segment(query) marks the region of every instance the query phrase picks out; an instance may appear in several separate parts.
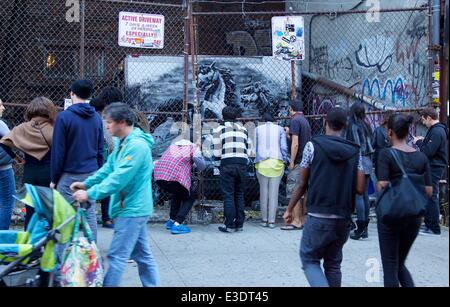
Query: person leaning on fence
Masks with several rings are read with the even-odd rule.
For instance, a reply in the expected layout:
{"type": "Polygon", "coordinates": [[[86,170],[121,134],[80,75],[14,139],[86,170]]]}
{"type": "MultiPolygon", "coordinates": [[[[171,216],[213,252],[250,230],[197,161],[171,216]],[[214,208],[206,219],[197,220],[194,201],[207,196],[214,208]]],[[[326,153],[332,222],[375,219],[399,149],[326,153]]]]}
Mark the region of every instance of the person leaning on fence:
{"type": "Polygon", "coordinates": [[[156,262],[151,252],[149,238],[147,231],[147,222],[153,211],[152,186],[152,177],[153,165],[151,151],[154,141],[150,134],[144,133],[141,129],[134,127],[135,117],[133,112],[125,103],[112,103],[104,111],[104,116],[107,128],[112,136],[116,137],[113,153],[109,156],[106,164],[93,175],[88,177],[84,182],[76,182],[71,185],[71,190],[75,192],[72,197],[81,202],[111,197],[109,212],[114,221],[114,233],[108,253],[109,265],[104,281],[104,286],[109,287],[119,286],[128,261],[131,257],[138,265],[139,276],[144,287],[159,285],[159,275],[156,262]]]}
{"type": "Polygon", "coordinates": [[[182,139],[169,146],[158,161],[155,163],[154,174],[154,179],[161,189],[171,194],[170,213],[170,217],[165,225],[166,229],[170,230],[172,234],[182,234],[191,232],[189,228],[183,224],[195,201],[196,192],[191,181],[191,171],[194,163],[200,172],[206,168],[206,164],[201,154],[199,147],[188,140],[182,139]]]}
{"type": "Polygon", "coordinates": [[[414,143],[418,146],[419,150],[425,154],[429,160],[431,169],[433,191],[433,195],[427,204],[424,222],[425,224],[423,228],[420,232],[421,235],[440,236],[441,232],[439,221],[440,212],[439,201],[439,182],[445,169],[448,164],[448,128],[443,124],[439,122],[438,114],[434,108],[427,108],[421,111],[421,118],[422,122],[428,129],[427,133],[425,137],[414,137],[414,143]]]}
{"type": "Polygon", "coordinates": [[[371,140],[373,132],[366,120],[366,112],[364,106],[361,102],[355,102],[350,108],[349,120],[348,127],[346,131],[346,139],[351,141],[359,145],[362,157],[362,161],[365,175],[365,188],[363,196],[357,195],[356,198],[357,227],[351,235],[350,238],[356,240],[368,238],[368,228],[369,222],[370,204],[368,194],[368,189],[370,174],[372,173],[373,165],[371,157],[374,151],[372,147],[372,140],[371,140]]]}
{"type": "MultiPolygon", "coordinates": [[[[0,230],[8,230],[11,220],[14,205],[15,201],[14,199],[15,191],[15,182],[14,173],[12,167],[13,160],[8,153],[1,146],[0,149],[0,218],[0,230]]],[[[5,107],[1,99],[0,100],[0,138],[9,133],[10,131],[8,127],[5,122],[1,120],[5,107]]]]}
{"type": "MultiPolygon", "coordinates": [[[[105,107],[114,102],[121,102],[123,99],[123,94],[118,88],[114,87],[104,87],[99,96],[93,98],[89,103],[99,114],[101,117],[105,107]]],[[[112,137],[109,132],[106,128],[106,124],[103,119],[104,145],[104,163],[112,152],[114,148],[114,142],[112,137]]],[[[101,205],[102,219],[103,227],[108,228],[113,228],[113,224],[108,214],[109,210],[109,205],[110,199],[108,197],[101,200],[101,205]]]]}
{"type": "MultiPolygon", "coordinates": [[[[409,178],[417,189],[431,197],[432,192],[430,167],[426,155],[407,145],[407,140],[409,128],[413,121],[413,117],[400,114],[394,114],[390,116],[388,123],[388,135],[393,147],[380,150],[378,161],[378,177],[377,188],[379,191],[387,186],[389,182],[394,183],[404,175],[393,157],[391,150],[395,150],[399,157],[409,178]]],[[[401,221],[397,221],[393,224],[382,222],[380,218],[377,219],[380,249],[384,275],[384,287],[398,287],[399,283],[403,287],[413,287],[414,283],[411,275],[405,265],[406,258],[418,234],[421,221],[421,217],[414,217],[401,221]]],[[[392,206],[411,205],[409,204],[403,204],[393,203],[392,206]]]]}
{"type": "MultiPolygon", "coordinates": [[[[295,186],[300,176],[300,167],[299,165],[301,161],[304,148],[307,142],[309,142],[311,138],[311,128],[309,123],[303,114],[303,104],[299,99],[291,101],[289,111],[291,118],[288,136],[291,142],[290,149],[290,157],[289,172],[287,177],[286,194],[287,198],[291,198],[295,186]]],[[[303,229],[305,215],[306,213],[306,204],[305,197],[299,200],[299,205],[295,207],[292,221],[288,224],[280,228],[283,230],[299,230],[303,229]]]]}
{"type": "Polygon", "coordinates": [[[349,237],[351,217],[354,207],[355,193],[362,194],[364,189],[364,174],[358,145],[346,140],[341,137],[341,131],[345,128],[347,121],[346,111],[341,108],[332,108],[326,115],[326,134],[314,137],[305,147],[300,165],[300,176],[287,209],[283,217],[287,223],[291,223],[293,218],[293,209],[308,188],[307,206],[308,210],[300,246],[300,256],[303,270],[310,285],[314,287],[340,287],[342,278],[341,269],[340,269],[343,256],[342,249],[349,237]],[[324,273],[321,268],[321,260],[323,260],[324,273]]]}
{"type": "MultiPolygon", "coordinates": [[[[84,180],[91,175],[103,165],[103,144],[104,140],[102,122],[100,117],[92,106],[87,103],[93,92],[93,85],[91,81],[87,80],[77,80],[71,85],[70,92],[70,96],[73,104],[68,108],[58,114],[54,125],[53,144],[51,151],[51,181],[50,188],[56,188],[70,203],[72,200],[72,194],[69,186],[74,182],[84,180]]],[[[95,240],[97,236],[97,227],[96,206],[92,201],[87,213],[87,218],[95,240]]]]}
{"type": "MultiPolygon", "coordinates": [[[[53,127],[57,112],[57,109],[53,102],[44,97],[37,97],[30,102],[26,108],[24,117],[26,122],[14,127],[11,132],[4,136],[0,141],[0,145],[10,152],[11,157],[15,156],[11,149],[16,149],[24,153],[24,158],[25,162],[22,182],[38,186],[44,186],[48,187],[51,181],[50,174],[51,150],[53,131],[53,127]]],[[[34,212],[34,208],[26,204],[25,231],[34,212]]]]}
{"type": "Polygon", "coordinates": [[[265,123],[257,126],[255,133],[255,139],[256,157],[255,161],[256,175],[258,179],[260,187],[260,202],[262,221],[262,227],[275,228],[275,223],[278,204],[279,185],[283,176],[285,163],[288,163],[287,145],[285,132],[283,128],[275,123],[273,115],[267,112],[262,116],[265,123]]]}
{"type": "Polygon", "coordinates": [[[213,132],[213,142],[214,148],[213,153],[216,158],[220,158],[220,183],[224,204],[224,225],[219,227],[219,231],[227,233],[242,231],[245,218],[244,206],[245,207],[244,195],[246,188],[247,181],[248,149],[248,131],[241,123],[237,123],[236,119],[240,116],[241,112],[238,108],[231,106],[225,106],[222,111],[222,118],[224,123],[218,127],[213,132]]]}

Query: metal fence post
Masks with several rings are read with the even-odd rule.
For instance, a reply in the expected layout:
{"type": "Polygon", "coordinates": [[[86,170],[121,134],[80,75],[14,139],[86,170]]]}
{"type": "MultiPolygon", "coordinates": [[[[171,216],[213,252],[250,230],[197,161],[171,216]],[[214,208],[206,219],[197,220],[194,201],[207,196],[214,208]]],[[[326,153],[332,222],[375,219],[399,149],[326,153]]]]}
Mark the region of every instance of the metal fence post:
{"type": "Polygon", "coordinates": [[[85,0],[81,0],[80,9],[80,54],[79,61],[80,59],[79,68],[80,78],[84,78],[85,76],[85,4],[86,6],[85,0]]]}

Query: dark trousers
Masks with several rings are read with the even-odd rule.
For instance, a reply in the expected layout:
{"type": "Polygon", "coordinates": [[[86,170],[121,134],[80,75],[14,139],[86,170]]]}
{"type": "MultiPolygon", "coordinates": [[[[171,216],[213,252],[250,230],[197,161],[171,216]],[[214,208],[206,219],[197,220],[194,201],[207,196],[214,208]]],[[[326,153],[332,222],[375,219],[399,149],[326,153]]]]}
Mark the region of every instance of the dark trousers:
{"type": "Polygon", "coordinates": [[[309,284],[313,287],[340,287],[342,278],[341,268],[341,264],[343,256],[342,250],[344,245],[348,239],[350,231],[350,220],[344,219],[336,219],[320,218],[308,215],[306,216],[300,247],[300,256],[304,272],[309,284]],[[323,258],[323,267],[325,272],[322,271],[321,264],[323,258]]]}
{"type": "Polygon", "coordinates": [[[431,167],[432,184],[433,190],[432,194],[432,198],[428,202],[426,208],[424,221],[426,226],[435,233],[441,233],[439,221],[440,210],[439,203],[439,182],[442,176],[444,169],[443,167],[431,167]]]}
{"type": "MultiPolygon", "coordinates": [[[[50,164],[35,165],[33,164],[25,164],[24,171],[23,179],[23,183],[31,184],[35,186],[40,186],[49,187],[51,181],[50,170],[50,164]]],[[[25,218],[24,229],[26,230],[30,220],[33,215],[35,211],[33,207],[26,205],[26,213],[25,218]]]]}
{"type": "Polygon", "coordinates": [[[110,197],[108,197],[101,200],[101,206],[102,222],[104,223],[112,220],[111,219],[109,216],[109,207],[110,197]]]}
{"type": "Polygon", "coordinates": [[[193,190],[189,191],[183,186],[179,182],[159,180],[158,179],[157,183],[160,188],[166,191],[171,194],[171,198],[170,219],[171,219],[179,223],[183,223],[185,219],[192,207],[195,200],[196,196],[193,190]]]}
{"type": "Polygon", "coordinates": [[[244,209],[245,205],[244,198],[244,193],[246,185],[246,176],[247,166],[239,164],[231,164],[220,167],[220,182],[224,204],[224,216],[225,218],[224,223],[227,228],[242,228],[244,223],[245,217],[244,209]]]}
{"type": "Polygon", "coordinates": [[[420,218],[395,224],[385,224],[378,220],[378,225],[379,242],[382,262],[384,275],[384,287],[399,287],[399,283],[403,287],[414,287],[414,283],[411,275],[405,265],[405,262],[410,249],[418,234],[421,222],[420,218]]]}

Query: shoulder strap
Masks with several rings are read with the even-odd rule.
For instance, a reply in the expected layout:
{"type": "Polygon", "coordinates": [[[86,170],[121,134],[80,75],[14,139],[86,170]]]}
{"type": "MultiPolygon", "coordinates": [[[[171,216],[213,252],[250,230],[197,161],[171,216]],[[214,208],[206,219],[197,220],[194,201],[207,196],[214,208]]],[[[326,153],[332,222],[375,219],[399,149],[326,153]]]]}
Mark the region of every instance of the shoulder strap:
{"type": "Polygon", "coordinates": [[[33,124],[32,122],[32,126],[37,129],[38,129],[41,134],[41,135],[43,138],[48,147],[50,148],[51,146],[47,140],[44,135],[41,126],[40,128],[40,123],[36,121],[35,120],[33,124]]]}
{"type": "Polygon", "coordinates": [[[359,137],[358,128],[356,124],[353,124],[351,128],[353,137],[353,141],[360,146],[361,146],[361,142],[359,137]]]}
{"type": "Polygon", "coordinates": [[[395,150],[395,149],[390,148],[390,151],[395,161],[401,170],[404,176],[407,176],[407,174],[404,169],[403,165],[396,151],[395,150]]]}

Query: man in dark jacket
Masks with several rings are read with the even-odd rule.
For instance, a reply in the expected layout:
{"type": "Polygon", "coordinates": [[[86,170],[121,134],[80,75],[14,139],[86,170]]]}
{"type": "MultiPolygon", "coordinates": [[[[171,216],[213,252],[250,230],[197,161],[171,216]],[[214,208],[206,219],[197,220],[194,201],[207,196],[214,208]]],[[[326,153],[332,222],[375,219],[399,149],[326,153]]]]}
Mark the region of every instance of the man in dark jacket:
{"type": "Polygon", "coordinates": [[[306,144],[300,165],[300,177],[284,216],[285,222],[290,223],[293,218],[293,209],[308,187],[308,195],[307,204],[308,212],[305,222],[300,250],[300,255],[304,272],[309,283],[314,287],[340,287],[342,277],[340,268],[342,260],[342,252],[343,246],[348,239],[350,231],[351,214],[353,210],[356,193],[362,194],[364,190],[364,175],[359,146],[341,137],[341,131],[345,128],[347,120],[346,110],[339,108],[333,108],[327,113],[326,122],[326,134],[314,138],[306,144]],[[323,258],[325,274],[319,264],[323,258]]]}
{"type": "Polygon", "coordinates": [[[420,234],[427,235],[435,235],[439,236],[441,232],[439,221],[440,210],[439,205],[439,182],[448,163],[447,158],[448,154],[447,150],[448,138],[448,134],[447,127],[439,122],[438,114],[434,108],[426,108],[421,111],[421,118],[422,122],[428,129],[425,138],[421,137],[414,137],[414,142],[418,147],[420,151],[424,153],[429,159],[432,177],[433,193],[431,198],[426,208],[424,223],[425,223],[424,227],[421,229],[420,234]]]}
{"type": "MultiPolygon", "coordinates": [[[[89,105],[88,100],[91,96],[93,92],[93,86],[91,81],[87,80],[77,80],[71,85],[70,92],[72,105],[64,111],[58,114],[54,127],[53,138],[53,145],[51,151],[51,188],[56,188],[68,201],[72,201],[72,192],[69,186],[74,182],[83,181],[101,167],[103,163],[103,147],[104,139],[102,121],[100,117],[93,107],[89,105]]],[[[96,239],[97,223],[95,211],[95,203],[92,202],[90,207],[87,212],[88,221],[94,236],[96,239]]]]}

